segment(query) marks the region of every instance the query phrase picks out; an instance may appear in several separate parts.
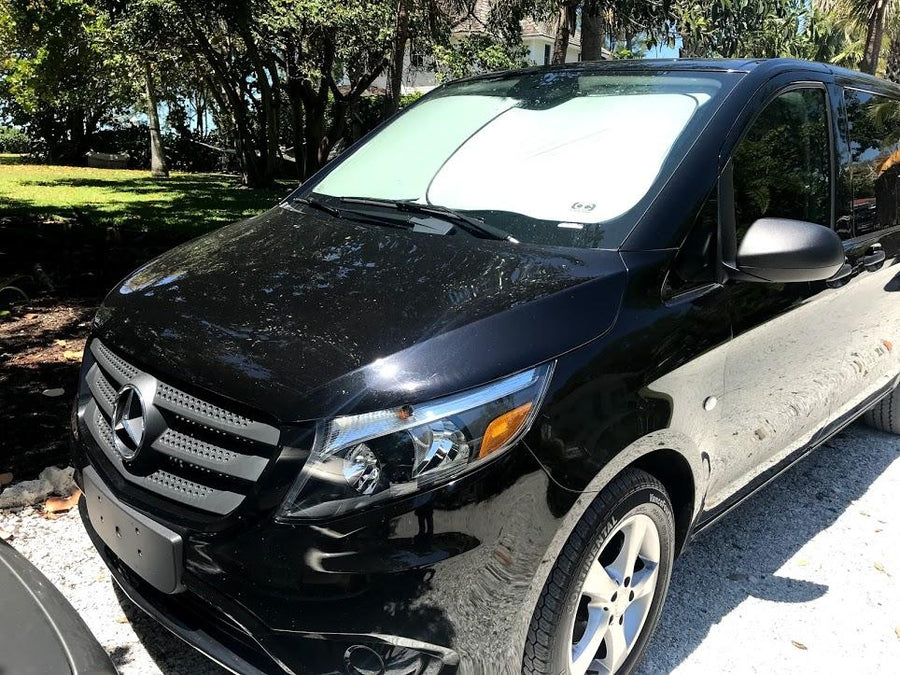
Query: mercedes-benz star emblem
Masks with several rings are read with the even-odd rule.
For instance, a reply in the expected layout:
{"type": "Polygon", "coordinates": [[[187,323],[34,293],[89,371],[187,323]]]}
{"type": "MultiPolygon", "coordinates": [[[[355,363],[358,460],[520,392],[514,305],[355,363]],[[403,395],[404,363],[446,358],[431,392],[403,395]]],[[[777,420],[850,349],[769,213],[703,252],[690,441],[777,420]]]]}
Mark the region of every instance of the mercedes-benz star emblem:
{"type": "Polygon", "coordinates": [[[113,433],[116,450],[124,460],[133,460],[143,446],[146,433],[146,411],[142,395],[139,389],[131,384],[126,384],[118,393],[116,400],[113,417],[113,433]]]}

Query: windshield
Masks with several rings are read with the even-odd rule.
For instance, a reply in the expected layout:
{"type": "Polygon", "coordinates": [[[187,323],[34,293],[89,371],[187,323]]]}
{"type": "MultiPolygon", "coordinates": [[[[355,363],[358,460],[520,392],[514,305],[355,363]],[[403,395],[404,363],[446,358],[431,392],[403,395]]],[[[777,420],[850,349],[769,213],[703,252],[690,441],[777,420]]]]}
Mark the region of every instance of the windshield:
{"type": "Polygon", "coordinates": [[[315,184],[303,188],[297,196],[312,196],[336,205],[343,198],[362,198],[432,205],[454,210],[510,233],[517,241],[587,247],[618,247],[635,222],[626,217],[665,179],[733,82],[723,73],[603,73],[584,71],[543,71],[447,85],[424,98],[335,165],[315,184]]]}

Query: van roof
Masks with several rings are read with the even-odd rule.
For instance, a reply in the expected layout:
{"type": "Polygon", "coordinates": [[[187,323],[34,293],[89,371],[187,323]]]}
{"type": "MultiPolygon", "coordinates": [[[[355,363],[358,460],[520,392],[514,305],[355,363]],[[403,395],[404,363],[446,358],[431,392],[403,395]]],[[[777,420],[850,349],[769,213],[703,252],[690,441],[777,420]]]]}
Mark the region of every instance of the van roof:
{"type": "Polygon", "coordinates": [[[674,71],[697,72],[731,72],[765,74],[773,76],[784,72],[801,71],[830,73],[844,80],[850,79],[862,83],[866,82],[882,87],[887,85],[900,91],[900,86],[882,79],[856,71],[827,64],[796,59],[781,58],[763,59],[676,59],[630,59],[588,62],[579,62],[550,66],[537,66],[496,73],[488,73],[465,78],[467,80],[478,80],[500,78],[528,73],[548,72],[598,72],[607,71],[630,72],[674,71]]]}

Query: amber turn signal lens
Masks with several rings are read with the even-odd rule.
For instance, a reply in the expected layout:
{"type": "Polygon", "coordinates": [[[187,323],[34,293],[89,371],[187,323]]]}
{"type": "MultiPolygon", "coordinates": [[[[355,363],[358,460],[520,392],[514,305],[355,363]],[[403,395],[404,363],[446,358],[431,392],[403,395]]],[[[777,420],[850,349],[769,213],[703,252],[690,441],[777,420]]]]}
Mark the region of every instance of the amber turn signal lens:
{"type": "Polygon", "coordinates": [[[533,403],[528,402],[495,418],[487,427],[483,437],[478,457],[483,458],[502,447],[523,427],[533,403]]]}

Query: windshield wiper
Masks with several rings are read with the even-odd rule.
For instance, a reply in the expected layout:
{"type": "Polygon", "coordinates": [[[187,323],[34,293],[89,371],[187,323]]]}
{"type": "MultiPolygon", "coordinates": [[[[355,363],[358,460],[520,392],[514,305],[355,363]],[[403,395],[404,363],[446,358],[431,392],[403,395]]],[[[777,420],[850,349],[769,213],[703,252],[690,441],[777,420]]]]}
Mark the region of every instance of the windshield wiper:
{"type": "Polygon", "coordinates": [[[421,215],[428,215],[452,222],[467,232],[486,238],[509,241],[516,244],[521,243],[508,232],[473,217],[443,206],[417,203],[413,201],[380,199],[357,197],[344,197],[340,199],[340,203],[345,204],[393,208],[399,211],[421,215]]]}
{"type": "Polygon", "coordinates": [[[316,197],[308,196],[294,199],[293,202],[297,202],[311,207],[329,214],[340,219],[341,214],[340,210],[324,203],[316,197]]]}
{"type": "Polygon", "coordinates": [[[355,211],[344,211],[328,204],[313,196],[307,197],[297,198],[286,204],[298,203],[309,206],[326,213],[336,218],[352,220],[356,222],[362,222],[401,229],[410,229],[392,219],[388,219],[371,214],[366,214],[355,211]]]}

